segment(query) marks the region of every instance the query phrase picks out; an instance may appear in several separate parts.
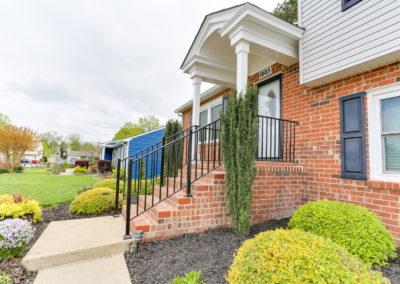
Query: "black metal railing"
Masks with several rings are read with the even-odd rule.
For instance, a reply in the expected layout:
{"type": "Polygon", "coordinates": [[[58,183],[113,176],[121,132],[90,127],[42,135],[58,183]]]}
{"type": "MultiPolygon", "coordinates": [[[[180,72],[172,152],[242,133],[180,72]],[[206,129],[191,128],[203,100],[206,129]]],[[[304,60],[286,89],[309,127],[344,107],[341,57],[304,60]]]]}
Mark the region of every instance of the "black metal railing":
{"type": "Polygon", "coordinates": [[[258,144],[255,157],[258,160],[284,162],[296,162],[296,148],[295,139],[297,122],[288,120],[269,117],[258,115],[258,144]]]}
{"type": "MultiPolygon", "coordinates": [[[[123,238],[131,238],[130,231],[130,221],[185,188],[187,197],[191,197],[191,184],[223,164],[223,156],[219,141],[221,133],[221,121],[218,120],[202,127],[190,127],[147,148],[124,159],[119,159],[117,165],[117,177],[115,210],[117,214],[119,206],[122,202],[126,201],[126,234],[123,238]],[[119,200],[120,191],[123,195],[123,199],[119,200]],[[120,182],[123,181],[121,189],[120,182]],[[126,168],[122,172],[121,168],[126,168]]],[[[258,144],[255,156],[255,160],[285,162],[296,162],[296,149],[295,144],[296,126],[299,122],[263,116],[258,116],[258,144]]]]}
{"type": "Polygon", "coordinates": [[[185,196],[191,197],[191,184],[205,175],[210,172],[221,166],[223,160],[219,140],[221,128],[220,119],[202,127],[192,127],[185,130],[181,134],[171,138],[164,139],[163,145],[155,148],[151,151],[144,152],[136,156],[130,156],[124,159],[119,159],[117,165],[117,176],[115,209],[117,214],[120,202],[118,193],[123,192],[123,200],[126,200],[126,234],[124,238],[131,238],[130,231],[130,221],[139,216],[171,196],[185,188],[186,188],[185,196]],[[122,177],[120,172],[123,164],[127,170],[122,177]],[[119,183],[124,180],[122,191],[119,183]]]}

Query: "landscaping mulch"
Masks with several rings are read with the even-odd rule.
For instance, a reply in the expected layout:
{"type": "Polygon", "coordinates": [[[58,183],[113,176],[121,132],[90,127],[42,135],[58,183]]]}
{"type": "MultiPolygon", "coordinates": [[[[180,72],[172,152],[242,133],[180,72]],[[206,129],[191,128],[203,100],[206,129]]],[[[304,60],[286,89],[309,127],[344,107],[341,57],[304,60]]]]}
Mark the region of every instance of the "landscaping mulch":
{"type": "MultiPolygon", "coordinates": [[[[252,226],[249,237],[238,236],[233,233],[231,229],[215,229],[197,234],[190,234],[163,241],[144,244],[140,244],[139,253],[125,253],[125,258],[131,277],[132,283],[148,284],[162,283],[166,283],[170,284],[177,275],[183,276],[187,272],[201,270],[201,279],[208,284],[226,283],[224,277],[232,263],[235,250],[239,248],[246,239],[251,238],[260,232],[268,230],[273,230],[277,228],[286,228],[289,219],[283,219],[281,220],[271,220],[264,223],[252,226]]],[[[400,283],[400,251],[398,251],[398,257],[382,270],[384,276],[390,279],[392,283],[400,283]]]]}
{"type": "Polygon", "coordinates": [[[27,249],[22,256],[11,259],[7,262],[0,262],[0,274],[4,272],[12,276],[15,283],[20,284],[33,283],[37,273],[28,271],[21,265],[21,261],[24,256],[34,244],[46,228],[50,222],[55,221],[67,220],[85,218],[94,217],[98,217],[98,215],[94,216],[90,215],[83,215],[71,214],[69,211],[69,203],[59,205],[55,208],[43,208],[42,217],[43,221],[32,224],[35,230],[34,237],[29,244],[27,249]]]}

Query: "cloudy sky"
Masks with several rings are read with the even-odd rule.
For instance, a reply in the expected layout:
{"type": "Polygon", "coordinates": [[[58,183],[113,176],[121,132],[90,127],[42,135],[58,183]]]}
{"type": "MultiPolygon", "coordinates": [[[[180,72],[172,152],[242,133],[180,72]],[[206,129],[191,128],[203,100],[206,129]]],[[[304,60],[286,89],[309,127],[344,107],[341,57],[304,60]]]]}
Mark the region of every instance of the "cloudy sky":
{"type": "MultiPolygon", "coordinates": [[[[192,86],[188,75],[182,73],[179,67],[205,15],[214,11],[242,3],[242,1],[214,0],[141,0],[62,0],[0,0],[0,113],[7,114],[14,124],[28,126],[40,132],[49,131],[56,131],[66,136],[73,133],[80,134],[83,140],[95,142],[109,140],[124,122],[129,121],[135,122],[139,117],[151,114],[159,117],[162,122],[176,117],[174,110],[192,97],[192,86]]],[[[271,12],[278,0],[251,1],[251,2],[271,12]]]]}

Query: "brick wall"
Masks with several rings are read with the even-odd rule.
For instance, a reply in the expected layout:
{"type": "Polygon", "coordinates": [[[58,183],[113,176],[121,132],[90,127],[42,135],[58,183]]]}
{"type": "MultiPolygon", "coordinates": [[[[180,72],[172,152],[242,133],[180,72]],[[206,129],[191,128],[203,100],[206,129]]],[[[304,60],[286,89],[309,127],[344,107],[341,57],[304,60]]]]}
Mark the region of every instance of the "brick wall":
{"type": "MultiPolygon", "coordinates": [[[[341,174],[340,119],[339,98],[348,95],[362,91],[366,92],[370,89],[395,83],[400,81],[400,63],[396,62],[370,71],[359,74],[325,85],[314,88],[310,88],[299,84],[299,69],[297,64],[289,67],[277,64],[271,67],[273,75],[282,72],[282,118],[300,122],[296,130],[296,157],[302,174],[292,170],[289,174],[278,171],[260,172],[263,163],[257,163],[259,173],[255,182],[255,189],[259,190],[260,196],[255,196],[254,203],[269,207],[267,192],[262,189],[268,190],[272,184],[279,188],[274,195],[287,191],[287,197],[280,198],[281,204],[273,206],[278,206],[275,213],[263,211],[253,210],[254,215],[258,221],[264,218],[273,218],[287,216],[301,203],[324,198],[359,204],[376,213],[398,242],[400,242],[400,183],[387,182],[347,180],[339,178],[341,174]],[[286,207],[288,203],[292,205],[286,207]]],[[[368,176],[369,178],[368,132],[368,125],[366,125],[367,133],[367,154],[368,176]]],[[[250,77],[251,84],[257,83],[258,73],[250,77]]],[[[187,115],[184,114],[184,125],[188,124],[187,115]]],[[[368,116],[367,101],[366,96],[365,109],[368,116]]],[[[185,113],[190,115],[190,109],[185,113]]]]}

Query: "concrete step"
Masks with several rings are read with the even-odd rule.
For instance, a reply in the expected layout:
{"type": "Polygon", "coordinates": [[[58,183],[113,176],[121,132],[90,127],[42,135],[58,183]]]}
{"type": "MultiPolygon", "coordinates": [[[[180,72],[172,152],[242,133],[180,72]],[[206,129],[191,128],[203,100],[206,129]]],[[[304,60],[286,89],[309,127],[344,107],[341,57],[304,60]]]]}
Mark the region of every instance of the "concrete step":
{"type": "Polygon", "coordinates": [[[29,271],[35,271],[70,263],[124,252],[128,250],[131,240],[123,240],[124,230],[124,219],[122,216],[115,218],[111,216],[101,217],[51,222],[21,262],[29,271]]]}
{"type": "Polygon", "coordinates": [[[72,284],[70,283],[79,284],[107,284],[111,283],[116,284],[130,284],[131,282],[129,272],[127,268],[123,253],[101,257],[88,260],[84,260],[48,268],[39,271],[34,283],[37,284],[72,284]]]}

